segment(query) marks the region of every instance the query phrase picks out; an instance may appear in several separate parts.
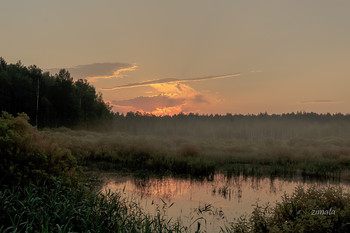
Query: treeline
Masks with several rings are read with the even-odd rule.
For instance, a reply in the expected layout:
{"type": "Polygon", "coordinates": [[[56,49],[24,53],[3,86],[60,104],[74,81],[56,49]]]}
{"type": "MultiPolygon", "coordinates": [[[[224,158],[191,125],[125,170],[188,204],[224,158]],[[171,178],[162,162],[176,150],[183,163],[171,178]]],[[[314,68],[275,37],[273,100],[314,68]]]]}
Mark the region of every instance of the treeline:
{"type": "Polygon", "coordinates": [[[206,120],[210,119],[221,120],[268,120],[294,120],[317,121],[322,121],[345,120],[350,120],[350,114],[334,113],[336,114],[327,113],[323,114],[323,113],[320,114],[312,112],[296,112],[277,114],[260,113],[258,114],[245,114],[247,115],[239,114],[234,114],[228,113],[224,115],[218,114],[210,114],[188,113],[182,113],[171,115],[158,116],[146,113],[136,112],[128,112],[125,114],[118,112],[114,114],[114,118],[122,120],[123,119],[164,119],[162,120],[171,119],[185,119],[189,120],[193,119],[200,120],[198,119],[206,120]]]}
{"type": "Polygon", "coordinates": [[[258,142],[262,142],[268,139],[277,140],[289,140],[295,138],[309,138],[318,139],[328,137],[350,138],[350,115],[338,113],[336,114],[322,114],[301,112],[281,114],[269,114],[265,113],[244,115],[240,114],[210,115],[203,115],[190,113],[186,114],[182,113],[170,116],[155,116],[153,115],[130,112],[126,114],[115,114],[113,124],[109,124],[109,130],[141,136],[179,137],[183,138],[210,139],[241,140],[258,142]]]}
{"type": "Polygon", "coordinates": [[[39,127],[56,127],[63,126],[70,127],[79,125],[86,127],[90,124],[101,122],[112,117],[113,115],[109,106],[104,102],[100,93],[96,93],[96,89],[85,80],[81,79],[74,81],[69,72],[63,69],[57,74],[51,75],[47,72],[43,73],[41,69],[34,65],[27,67],[20,62],[13,64],[9,64],[2,58],[0,58],[0,111],[6,111],[14,115],[21,112],[25,112],[30,118],[30,123],[39,127]]]}

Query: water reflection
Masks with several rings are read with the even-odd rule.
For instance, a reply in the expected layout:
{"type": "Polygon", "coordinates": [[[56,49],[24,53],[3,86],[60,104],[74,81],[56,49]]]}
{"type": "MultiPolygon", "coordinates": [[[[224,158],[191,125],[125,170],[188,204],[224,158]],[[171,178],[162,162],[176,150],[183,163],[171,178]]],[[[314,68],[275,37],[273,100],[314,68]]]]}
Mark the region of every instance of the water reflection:
{"type": "Polygon", "coordinates": [[[299,185],[307,188],[312,185],[323,186],[335,186],[342,185],[345,189],[350,190],[349,185],[345,183],[319,182],[316,181],[308,182],[296,178],[290,179],[274,179],[237,176],[235,177],[228,177],[222,174],[217,174],[210,180],[195,180],[170,177],[142,179],[118,174],[107,174],[104,183],[102,190],[109,189],[113,192],[123,192],[126,196],[135,200],[147,211],[151,214],[161,211],[170,218],[175,219],[181,216],[182,222],[190,224],[193,219],[198,215],[205,216],[208,227],[213,229],[218,225],[223,225],[233,221],[242,215],[251,213],[256,203],[258,202],[263,204],[268,202],[272,204],[277,201],[281,201],[281,196],[285,193],[292,194],[295,188],[299,185]]]}

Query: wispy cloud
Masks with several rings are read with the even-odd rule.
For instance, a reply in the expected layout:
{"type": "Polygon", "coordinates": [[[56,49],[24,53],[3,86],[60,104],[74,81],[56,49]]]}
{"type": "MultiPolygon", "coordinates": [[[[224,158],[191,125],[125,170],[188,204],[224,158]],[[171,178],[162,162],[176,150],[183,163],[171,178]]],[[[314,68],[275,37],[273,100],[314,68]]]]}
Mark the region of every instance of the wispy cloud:
{"type": "Polygon", "coordinates": [[[242,75],[240,73],[236,73],[234,74],[219,75],[211,76],[200,77],[189,79],[181,79],[169,78],[152,80],[141,82],[133,83],[122,85],[117,86],[110,88],[102,88],[102,90],[115,90],[127,88],[131,88],[145,86],[151,86],[156,84],[171,83],[176,83],[191,82],[209,80],[226,78],[235,77],[242,75]]]}
{"type": "MultiPolygon", "coordinates": [[[[122,63],[92,63],[94,64],[80,65],[74,67],[64,68],[66,69],[70,72],[72,77],[76,79],[86,79],[90,82],[93,82],[99,79],[103,79],[118,78],[122,77],[121,72],[130,71],[134,70],[138,67],[134,64],[122,63]]],[[[60,69],[61,68],[54,68],[45,70],[53,74],[58,73],[60,69]]]]}
{"type": "Polygon", "coordinates": [[[296,102],[299,104],[327,104],[336,103],[336,101],[327,99],[322,99],[318,100],[304,101],[302,101],[296,102]]]}
{"type": "Polygon", "coordinates": [[[129,67],[119,69],[115,70],[113,74],[111,75],[99,76],[89,77],[86,79],[90,82],[94,82],[99,79],[109,79],[118,78],[122,78],[124,77],[122,73],[121,75],[122,72],[131,71],[132,71],[139,67],[135,64],[129,67]]]}

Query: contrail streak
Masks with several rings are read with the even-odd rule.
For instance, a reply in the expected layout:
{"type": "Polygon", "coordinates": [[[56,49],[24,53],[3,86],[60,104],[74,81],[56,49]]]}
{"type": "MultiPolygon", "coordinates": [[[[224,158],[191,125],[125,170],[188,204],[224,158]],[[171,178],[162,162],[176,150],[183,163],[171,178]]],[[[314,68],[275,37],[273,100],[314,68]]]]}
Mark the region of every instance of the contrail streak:
{"type": "Polygon", "coordinates": [[[102,90],[115,90],[127,88],[131,88],[145,86],[149,86],[153,84],[170,83],[190,82],[200,81],[216,79],[228,78],[232,77],[236,77],[241,75],[240,73],[236,73],[234,74],[230,74],[220,75],[210,76],[200,77],[189,79],[179,79],[171,78],[159,79],[141,82],[133,83],[122,85],[117,86],[110,88],[102,88],[102,90]]]}

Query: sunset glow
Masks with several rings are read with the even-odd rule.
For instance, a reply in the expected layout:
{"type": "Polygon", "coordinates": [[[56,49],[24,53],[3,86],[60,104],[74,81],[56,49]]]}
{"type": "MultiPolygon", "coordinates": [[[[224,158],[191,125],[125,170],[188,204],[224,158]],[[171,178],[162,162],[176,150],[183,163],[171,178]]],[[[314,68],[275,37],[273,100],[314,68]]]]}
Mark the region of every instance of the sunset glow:
{"type": "Polygon", "coordinates": [[[68,7],[62,4],[40,0],[33,3],[24,3],[19,9],[14,2],[5,0],[0,10],[0,22],[2,22],[2,43],[0,47],[1,55],[9,62],[16,63],[20,58],[24,64],[35,64],[54,75],[61,68],[66,68],[75,79],[86,79],[103,94],[103,98],[113,106],[113,111],[124,113],[128,111],[137,111],[155,114],[170,114],[180,112],[195,112],[209,114],[243,113],[241,114],[265,112],[277,113],[302,111],[324,113],[349,112],[350,97],[349,60],[350,48],[348,44],[350,34],[349,27],[350,17],[348,13],[350,2],[314,0],[304,2],[271,0],[267,1],[215,1],[211,0],[175,1],[115,1],[103,4],[96,1],[88,2],[77,0],[68,7]],[[20,18],[11,13],[15,9],[19,10],[20,18]],[[66,19],[62,20],[61,15],[70,15],[66,19]],[[21,35],[31,35],[27,38],[21,35]]]}

